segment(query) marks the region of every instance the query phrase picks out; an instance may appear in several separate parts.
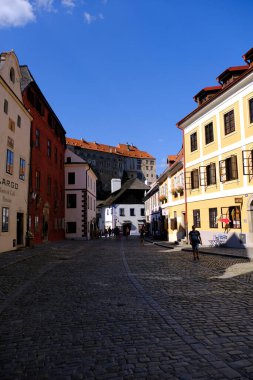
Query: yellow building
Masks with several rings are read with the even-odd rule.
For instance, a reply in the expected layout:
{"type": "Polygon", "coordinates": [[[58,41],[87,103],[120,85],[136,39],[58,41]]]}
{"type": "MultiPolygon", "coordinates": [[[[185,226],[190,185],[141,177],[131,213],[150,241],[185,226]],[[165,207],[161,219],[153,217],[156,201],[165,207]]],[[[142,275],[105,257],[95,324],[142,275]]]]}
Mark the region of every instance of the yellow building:
{"type": "Polygon", "coordinates": [[[194,224],[201,232],[202,240],[204,245],[212,245],[225,242],[227,246],[240,247],[248,247],[253,246],[253,110],[253,48],[242,57],[247,65],[230,67],[217,77],[219,85],[202,89],[193,99],[199,104],[196,109],[179,122],[177,126],[183,131],[184,143],[186,195],[186,217],[189,229],[194,224]]]}

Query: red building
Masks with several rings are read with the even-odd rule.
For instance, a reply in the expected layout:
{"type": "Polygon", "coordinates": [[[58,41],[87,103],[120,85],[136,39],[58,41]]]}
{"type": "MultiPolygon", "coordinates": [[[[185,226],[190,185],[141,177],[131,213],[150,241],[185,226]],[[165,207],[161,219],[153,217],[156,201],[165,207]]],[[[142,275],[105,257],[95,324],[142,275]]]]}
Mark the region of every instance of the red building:
{"type": "Polygon", "coordinates": [[[31,130],[31,149],[30,172],[28,215],[28,221],[29,229],[34,237],[34,243],[41,243],[47,241],[51,241],[64,239],[65,235],[64,228],[64,171],[65,131],[63,127],[41,91],[36,83],[27,66],[20,66],[22,76],[21,85],[23,100],[26,107],[30,112],[33,118],[31,130]]]}

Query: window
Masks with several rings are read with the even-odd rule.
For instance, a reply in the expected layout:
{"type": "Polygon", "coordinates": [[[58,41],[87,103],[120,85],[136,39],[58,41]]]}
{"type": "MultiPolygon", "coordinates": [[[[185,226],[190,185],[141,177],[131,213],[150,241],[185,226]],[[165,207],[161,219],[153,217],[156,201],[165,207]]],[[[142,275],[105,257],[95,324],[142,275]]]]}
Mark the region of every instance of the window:
{"type": "Polygon", "coordinates": [[[194,132],[190,137],[191,152],[192,152],[196,150],[197,150],[197,132],[194,132]]]}
{"type": "Polygon", "coordinates": [[[225,135],[227,135],[235,131],[235,125],[234,114],[234,110],[232,110],[224,115],[224,119],[225,135]]]}
{"type": "Polygon", "coordinates": [[[35,223],[35,232],[38,232],[39,228],[39,217],[37,216],[35,216],[35,221],[34,219],[35,223]]]}
{"type": "Polygon", "coordinates": [[[51,142],[49,139],[47,142],[47,156],[51,158],[51,142]]]}
{"type": "Polygon", "coordinates": [[[245,175],[249,176],[249,180],[250,182],[253,177],[253,149],[250,150],[246,150],[242,151],[243,167],[243,175],[245,175]]]}
{"type": "Polygon", "coordinates": [[[68,184],[75,184],[75,172],[69,172],[68,175],[68,184]]]}
{"type": "Polygon", "coordinates": [[[13,168],[14,154],[11,150],[7,149],[7,153],[6,166],[6,173],[13,174],[13,168]]]}
{"type": "Polygon", "coordinates": [[[214,141],[213,128],[213,124],[212,122],[210,123],[209,124],[205,126],[205,143],[208,144],[214,141]]]}
{"type": "Polygon", "coordinates": [[[200,210],[198,209],[194,210],[193,211],[193,223],[196,228],[200,228],[201,227],[200,220],[200,210]]]}
{"type": "Polygon", "coordinates": [[[217,208],[209,208],[209,227],[212,228],[218,228],[217,217],[217,208]]]}
{"type": "Polygon", "coordinates": [[[76,208],[76,194],[67,194],[67,208],[76,208]]]}
{"type": "Polygon", "coordinates": [[[57,147],[55,147],[54,150],[54,154],[55,164],[57,164],[58,160],[58,154],[57,147]]]}
{"type": "Polygon", "coordinates": [[[19,179],[24,180],[25,178],[25,160],[21,158],[20,159],[19,174],[19,179]]]}
{"type": "Polygon", "coordinates": [[[66,232],[69,233],[76,233],[76,222],[67,222],[67,228],[66,232]]]}
{"type": "Polygon", "coordinates": [[[4,103],[4,113],[7,114],[8,114],[8,102],[5,98],[4,103]]]}
{"type": "Polygon", "coordinates": [[[130,216],[135,216],[135,209],[134,208],[130,208],[130,216]]]}
{"type": "Polygon", "coordinates": [[[48,176],[47,181],[47,194],[50,195],[51,193],[51,188],[52,180],[50,176],[48,176]]]}
{"type": "Polygon", "coordinates": [[[141,216],[145,216],[145,209],[143,208],[140,209],[140,214],[141,216]]]}
{"type": "Polygon", "coordinates": [[[233,155],[233,156],[227,158],[227,159],[220,161],[220,181],[223,182],[238,179],[237,157],[238,156],[233,155]]]}
{"type": "Polygon", "coordinates": [[[215,163],[210,163],[210,164],[206,166],[206,184],[207,186],[216,184],[216,167],[215,163]]]}
{"type": "Polygon", "coordinates": [[[34,106],[35,101],[34,99],[34,95],[33,91],[29,88],[27,92],[27,97],[30,103],[34,106]]]}
{"type": "Polygon", "coordinates": [[[35,136],[35,146],[39,148],[40,148],[40,130],[36,129],[35,136]]]}
{"type": "Polygon", "coordinates": [[[58,200],[58,183],[55,179],[54,184],[54,196],[55,200],[58,200]]]}
{"type": "Polygon", "coordinates": [[[125,212],[124,208],[120,208],[120,216],[125,216],[125,212]]]}
{"type": "Polygon", "coordinates": [[[8,232],[9,228],[9,208],[5,207],[3,207],[2,210],[2,232],[8,232]]]}
{"type": "Polygon", "coordinates": [[[13,67],[11,67],[10,72],[10,79],[13,84],[15,83],[15,72],[13,67]]]}
{"type": "Polygon", "coordinates": [[[39,191],[40,189],[40,173],[37,169],[35,172],[35,187],[36,191],[39,191]]]}
{"type": "Polygon", "coordinates": [[[191,189],[194,189],[199,188],[199,173],[198,169],[195,169],[191,171],[191,189]]]}
{"type": "Polygon", "coordinates": [[[9,129],[14,132],[15,132],[15,123],[10,117],[9,119],[9,129]]]}
{"type": "Polygon", "coordinates": [[[253,98],[249,100],[249,111],[250,123],[253,123],[253,98]]]}
{"type": "Polygon", "coordinates": [[[17,117],[17,125],[20,129],[21,127],[21,118],[19,114],[17,117]]]}

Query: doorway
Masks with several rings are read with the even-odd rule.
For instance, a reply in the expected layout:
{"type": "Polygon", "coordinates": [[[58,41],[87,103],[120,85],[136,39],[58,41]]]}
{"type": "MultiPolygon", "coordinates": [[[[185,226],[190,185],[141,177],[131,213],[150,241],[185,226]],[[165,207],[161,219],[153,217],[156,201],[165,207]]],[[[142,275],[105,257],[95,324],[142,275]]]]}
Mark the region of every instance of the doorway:
{"type": "Polygon", "coordinates": [[[24,218],[24,214],[22,213],[17,213],[17,227],[16,231],[17,235],[17,245],[22,245],[24,243],[23,238],[23,234],[24,230],[23,229],[24,224],[23,222],[24,218]]]}
{"type": "Polygon", "coordinates": [[[49,207],[46,203],[43,209],[43,213],[42,228],[42,237],[43,241],[48,241],[48,231],[49,215],[49,207]]]}

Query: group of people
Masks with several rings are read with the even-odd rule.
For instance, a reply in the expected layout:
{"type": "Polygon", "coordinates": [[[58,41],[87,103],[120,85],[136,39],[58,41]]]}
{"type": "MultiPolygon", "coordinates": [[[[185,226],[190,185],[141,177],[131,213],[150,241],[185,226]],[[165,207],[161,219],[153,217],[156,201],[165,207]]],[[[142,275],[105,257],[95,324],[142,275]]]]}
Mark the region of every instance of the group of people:
{"type": "MultiPolygon", "coordinates": [[[[189,241],[192,247],[193,257],[194,261],[199,260],[199,245],[202,244],[202,241],[200,233],[193,224],[192,229],[189,233],[189,241]]],[[[116,238],[120,238],[120,230],[118,226],[117,226],[113,229],[109,228],[104,230],[104,236],[107,237],[115,236],[116,238]]],[[[143,224],[139,231],[140,235],[140,240],[141,244],[144,244],[145,230],[145,228],[143,224]]],[[[126,238],[128,238],[130,234],[130,228],[127,226],[125,229],[125,234],[126,238]]],[[[102,234],[99,235],[102,236],[102,234]]]]}

